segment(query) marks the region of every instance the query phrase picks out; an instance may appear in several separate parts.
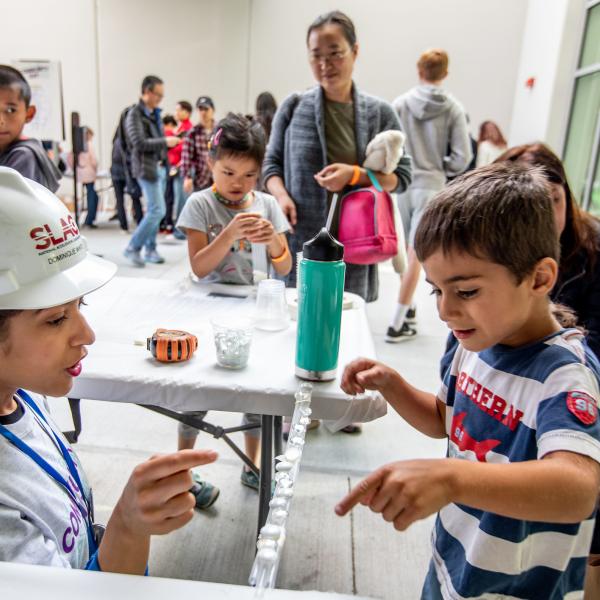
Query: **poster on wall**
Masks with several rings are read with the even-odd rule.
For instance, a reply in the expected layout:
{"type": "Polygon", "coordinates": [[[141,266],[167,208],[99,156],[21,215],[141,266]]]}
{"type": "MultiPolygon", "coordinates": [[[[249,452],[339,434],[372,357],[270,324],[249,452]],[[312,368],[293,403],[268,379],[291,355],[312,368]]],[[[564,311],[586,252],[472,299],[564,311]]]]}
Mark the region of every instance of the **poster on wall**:
{"type": "Polygon", "coordinates": [[[35,118],[25,126],[24,135],[42,140],[60,141],[65,139],[65,131],[61,66],[59,61],[19,59],[11,61],[11,65],[21,71],[27,80],[32,90],[32,102],[37,110],[35,118]]]}

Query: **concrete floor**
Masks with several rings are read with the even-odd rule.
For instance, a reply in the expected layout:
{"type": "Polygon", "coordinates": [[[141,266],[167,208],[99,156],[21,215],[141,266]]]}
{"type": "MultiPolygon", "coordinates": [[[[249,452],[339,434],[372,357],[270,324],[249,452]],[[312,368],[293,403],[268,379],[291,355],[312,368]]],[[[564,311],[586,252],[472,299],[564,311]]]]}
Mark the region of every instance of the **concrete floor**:
{"type": "MultiPolygon", "coordinates": [[[[356,508],[351,516],[341,519],[332,512],[335,504],[360,478],[384,463],[403,459],[443,457],[446,443],[429,439],[407,425],[392,411],[386,417],[365,425],[361,435],[331,434],[325,427],[309,432],[299,480],[288,523],[289,530],[278,580],[278,588],[330,591],[387,599],[418,599],[429,558],[429,535],[433,519],[418,522],[402,534],[364,507],[356,508]]],[[[203,469],[203,476],[221,488],[221,497],[211,510],[197,513],[192,522],[178,532],[153,539],[150,569],[152,575],[238,584],[246,584],[253,557],[257,494],[240,484],[241,463],[225,444],[202,434],[197,446],[216,448],[220,454],[218,462],[203,469]]],[[[176,444],[176,424],[168,419],[133,405],[82,401],[83,432],[76,447],[93,486],[98,518],[107,519],[133,467],[154,453],[172,451],[176,444]]],[[[434,392],[438,385],[438,364],[447,331],[438,318],[424,281],[417,290],[419,337],[398,345],[386,344],[383,337],[396,300],[398,278],[388,263],[380,267],[380,300],[367,306],[368,316],[379,358],[398,369],[411,383],[434,392]]],[[[159,244],[159,251],[166,257],[166,264],[137,269],[128,266],[121,254],[129,238],[121,234],[115,222],[106,223],[107,214],[100,214],[98,230],[84,230],[92,251],[118,263],[120,276],[162,278],[177,281],[188,273],[186,244],[159,244]]],[[[72,428],[66,401],[57,400],[54,410],[63,429],[72,428]]],[[[228,427],[239,423],[240,414],[212,412],[211,421],[228,427]]],[[[95,301],[92,293],[87,302],[95,301]]]]}

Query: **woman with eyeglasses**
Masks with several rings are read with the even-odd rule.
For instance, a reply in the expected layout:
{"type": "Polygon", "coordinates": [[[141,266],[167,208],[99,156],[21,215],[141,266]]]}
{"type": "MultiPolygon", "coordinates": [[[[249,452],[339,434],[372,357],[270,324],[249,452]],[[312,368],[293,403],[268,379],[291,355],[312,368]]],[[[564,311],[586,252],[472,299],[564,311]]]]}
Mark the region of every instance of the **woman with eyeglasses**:
{"type": "MultiPolygon", "coordinates": [[[[275,196],[293,228],[289,240],[294,261],[303,244],[324,226],[333,194],[351,186],[371,186],[366,170],[362,168],[367,144],[381,131],[400,130],[400,124],[391,104],[358,90],[352,78],[359,48],[354,25],[348,16],[338,10],[317,17],[307,30],[308,59],[317,85],[305,92],[292,94],[283,101],[273,121],[271,136],[263,168],[263,178],[268,191],[275,196]]],[[[345,290],[358,294],[368,302],[376,299],[378,292],[377,265],[361,265],[347,264],[345,290]]],[[[403,192],[411,181],[411,158],[404,155],[391,174],[374,173],[383,188],[391,192],[403,192]]],[[[288,285],[296,285],[294,267],[288,277],[288,285]]],[[[333,234],[337,229],[337,219],[334,219],[333,234]]]]}

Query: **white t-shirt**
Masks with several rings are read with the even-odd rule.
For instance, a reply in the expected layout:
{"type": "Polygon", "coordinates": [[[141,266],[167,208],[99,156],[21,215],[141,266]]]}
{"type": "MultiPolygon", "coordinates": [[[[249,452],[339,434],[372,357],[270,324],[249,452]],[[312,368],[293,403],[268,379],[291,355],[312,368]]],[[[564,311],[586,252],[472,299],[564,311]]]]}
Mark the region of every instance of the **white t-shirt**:
{"type": "Polygon", "coordinates": [[[493,163],[500,155],[506,151],[506,146],[497,146],[488,140],[482,142],[478,145],[476,163],[476,167],[484,166],[493,163]]]}
{"type": "MultiPolygon", "coordinates": [[[[278,203],[274,197],[263,192],[253,191],[254,199],[250,207],[239,210],[234,210],[226,206],[218,200],[210,187],[190,195],[177,222],[177,228],[198,230],[207,234],[209,245],[233,219],[239,212],[254,212],[259,213],[273,224],[276,233],[283,233],[289,230],[289,224],[278,203]]],[[[235,241],[229,252],[207,279],[214,282],[252,285],[253,281],[252,245],[247,239],[235,241]]]]}
{"type": "MultiPolygon", "coordinates": [[[[89,558],[86,520],[63,488],[31,459],[0,434],[0,561],[25,563],[58,567],[85,568],[89,558]]],[[[58,448],[42,427],[27,404],[19,399],[24,412],[17,422],[3,425],[34,450],[61,474],[70,486],[84,507],[85,503],[58,448]]],[[[32,393],[28,393],[65,445],[70,450],[86,495],[89,499],[90,489],[77,457],[48,414],[43,397],[32,393]]]]}

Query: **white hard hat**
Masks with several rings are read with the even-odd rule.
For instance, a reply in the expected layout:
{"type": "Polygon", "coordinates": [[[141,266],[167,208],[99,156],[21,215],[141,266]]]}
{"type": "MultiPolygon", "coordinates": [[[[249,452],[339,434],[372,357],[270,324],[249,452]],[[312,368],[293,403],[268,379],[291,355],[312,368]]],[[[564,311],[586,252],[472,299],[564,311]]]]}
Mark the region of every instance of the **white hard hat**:
{"type": "Polygon", "coordinates": [[[25,178],[12,168],[0,167],[0,309],[42,309],[64,304],[95,290],[109,281],[115,274],[117,267],[113,263],[89,254],[85,238],[81,236],[75,221],[63,203],[51,192],[40,184],[25,178]]]}

